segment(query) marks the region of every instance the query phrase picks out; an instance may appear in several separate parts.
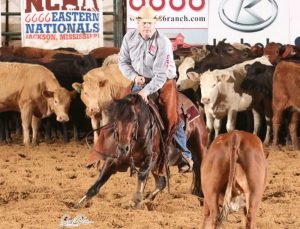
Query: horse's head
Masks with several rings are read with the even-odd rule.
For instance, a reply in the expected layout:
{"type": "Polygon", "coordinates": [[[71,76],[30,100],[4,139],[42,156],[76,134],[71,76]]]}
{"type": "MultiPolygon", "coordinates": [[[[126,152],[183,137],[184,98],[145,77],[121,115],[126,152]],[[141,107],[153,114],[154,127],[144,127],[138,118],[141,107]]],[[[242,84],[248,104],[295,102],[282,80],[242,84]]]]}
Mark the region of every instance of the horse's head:
{"type": "Polygon", "coordinates": [[[142,111],[141,106],[144,102],[140,96],[135,94],[131,94],[120,100],[114,100],[114,102],[110,104],[106,111],[109,118],[110,118],[109,123],[114,123],[114,137],[117,144],[117,150],[118,156],[124,156],[124,157],[128,156],[132,149],[134,143],[138,140],[137,136],[139,128],[139,124],[143,119],[141,116],[142,111]]]}

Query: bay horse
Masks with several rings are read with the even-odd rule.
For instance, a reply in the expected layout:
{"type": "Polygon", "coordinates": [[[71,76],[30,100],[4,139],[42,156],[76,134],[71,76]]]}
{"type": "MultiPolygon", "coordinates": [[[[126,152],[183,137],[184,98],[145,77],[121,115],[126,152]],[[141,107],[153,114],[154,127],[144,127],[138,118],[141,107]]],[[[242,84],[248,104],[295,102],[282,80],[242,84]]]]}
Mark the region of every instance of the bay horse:
{"type": "MultiPolygon", "coordinates": [[[[154,200],[155,196],[167,186],[168,170],[168,165],[178,165],[181,158],[180,152],[175,145],[168,147],[167,156],[165,152],[164,140],[161,135],[160,125],[150,108],[138,94],[130,94],[121,99],[113,101],[106,110],[109,120],[109,124],[101,128],[99,137],[90,154],[87,167],[97,162],[101,159],[105,160],[99,176],[95,183],[89,189],[76,206],[79,207],[98,193],[100,189],[112,175],[118,171],[125,172],[129,167],[132,173],[138,173],[137,190],[133,198],[133,207],[140,208],[143,200],[143,193],[149,173],[150,171],[154,177],[156,186],[154,190],[148,195],[148,200],[154,200]]],[[[203,156],[207,149],[208,140],[208,136],[204,121],[200,115],[194,116],[192,120],[186,122],[187,146],[191,150],[194,163],[193,172],[193,188],[192,193],[199,196],[203,196],[201,188],[200,167],[203,156]]],[[[179,93],[179,103],[182,109],[195,106],[188,98],[179,93]]]]}

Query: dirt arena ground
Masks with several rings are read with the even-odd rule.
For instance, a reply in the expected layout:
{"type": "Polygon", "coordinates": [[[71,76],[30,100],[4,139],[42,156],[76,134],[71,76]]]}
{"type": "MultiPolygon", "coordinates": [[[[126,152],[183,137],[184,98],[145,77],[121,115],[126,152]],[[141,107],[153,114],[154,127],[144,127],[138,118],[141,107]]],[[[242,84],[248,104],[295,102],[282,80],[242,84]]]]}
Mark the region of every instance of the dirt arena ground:
{"type": "MultiPolygon", "coordinates": [[[[84,141],[80,143],[71,142],[67,144],[59,143],[47,144],[42,142],[39,146],[26,148],[19,143],[0,145],[0,229],[29,228],[59,228],[62,217],[67,214],[72,218],[82,214],[93,223],[86,225],[82,225],[78,228],[170,228],[175,229],[198,228],[202,220],[203,209],[197,197],[190,194],[190,190],[192,179],[192,174],[180,175],[175,167],[171,169],[170,194],[166,190],[157,197],[148,209],[136,210],[131,209],[129,204],[135,188],[136,178],[129,177],[129,172],[116,174],[106,183],[98,195],[94,197],[90,205],[81,209],[73,209],[72,207],[83,195],[98,176],[97,168],[86,169],[85,165],[89,150],[84,141]]],[[[270,150],[269,162],[268,183],[258,215],[257,227],[267,229],[283,228],[290,229],[300,227],[300,152],[287,150],[279,151],[270,150]]],[[[230,216],[223,228],[243,228],[244,222],[242,212],[230,216]]],[[[146,192],[152,191],[153,185],[152,176],[147,183],[146,192]]]]}

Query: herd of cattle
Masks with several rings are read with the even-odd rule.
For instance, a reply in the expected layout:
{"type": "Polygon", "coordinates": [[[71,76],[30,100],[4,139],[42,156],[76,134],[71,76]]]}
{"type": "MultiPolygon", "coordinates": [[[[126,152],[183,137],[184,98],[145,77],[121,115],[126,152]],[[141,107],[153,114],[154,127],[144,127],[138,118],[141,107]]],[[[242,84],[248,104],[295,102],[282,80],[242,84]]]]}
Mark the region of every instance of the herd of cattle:
{"type": "MultiPolygon", "coordinates": [[[[264,47],[258,44],[251,47],[240,44],[230,44],[221,41],[215,46],[208,45],[188,50],[183,58],[178,49],[174,54],[181,57],[176,60],[178,71],[177,85],[179,90],[188,95],[205,113],[207,130],[211,140],[215,138],[208,151],[208,156],[202,162],[201,168],[202,186],[205,199],[203,228],[208,224],[213,227],[219,224],[228,213],[239,208],[243,202],[247,202],[247,228],[254,228],[256,211],[266,184],[267,156],[258,137],[247,132],[235,131],[239,112],[252,110],[253,118],[253,133],[259,135],[261,123],[260,115],[264,114],[266,127],[264,139],[265,145],[271,141],[273,128],[273,144],[279,144],[279,129],[284,111],[288,109],[290,119],[288,127],[294,149],[299,149],[297,132],[298,124],[298,113],[300,106],[300,97],[297,97],[297,92],[300,87],[300,63],[296,60],[300,58],[300,47],[275,43],[269,43],[264,47]],[[228,134],[218,136],[222,127],[222,120],[227,117],[226,128],[228,134]],[[219,215],[218,202],[221,191],[224,195],[223,209],[219,215]],[[245,199],[239,199],[241,192],[248,193],[245,199]],[[228,179],[217,174],[224,174],[228,179]],[[214,222],[206,218],[214,218],[214,222]],[[214,177],[209,180],[207,176],[214,177]]],[[[21,133],[19,126],[23,128],[23,141],[25,145],[38,144],[38,138],[52,139],[59,131],[67,142],[71,133],[73,138],[79,139],[92,129],[97,129],[108,122],[104,109],[113,99],[121,98],[130,92],[131,82],[123,76],[118,67],[118,48],[98,48],[85,55],[71,49],[48,50],[26,47],[1,47],[0,54],[0,141],[11,141],[11,130],[21,133]],[[32,138],[30,142],[30,128],[32,138]],[[88,117],[92,120],[90,125],[88,117]]],[[[94,131],[94,144],[98,138],[98,132],[94,131]]],[[[250,115],[247,120],[252,126],[250,115]]]]}
{"type": "Polygon", "coordinates": [[[297,96],[297,92],[300,86],[300,79],[299,75],[300,65],[300,47],[291,45],[282,45],[278,43],[269,43],[264,47],[260,45],[255,45],[252,47],[244,46],[240,44],[235,45],[231,45],[221,42],[216,47],[207,45],[205,50],[193,52],[191,56],[184,59],[182,63],[179,67],[179,77],[177,84],[181,90],[188,88],[198,89],[200,84],[201,98],[201,102],[204,106],[204,110],[206,117],[206,122],[210,135],[214,129],[215,138],[219,133],[222,118],[227,117],[226,129],[229,131],[235,129],[237,113],[241,111],[252,110],[254,123],[253,128],[253,133],[258,134],[261,122],[260,115],[264,113],[266,126],[264,143],[268,144],[271,138],[273,125],[273,142],[276,146],[278,142],[278,135],[280,124],[283,123],[283,129],[287,122],[290,135],[294,149],[299,149],[297,132],[298,124],[298,114],[300,102],[297,96]],[[290,115],[290,120],[283,119],[282,115],[285,110],[289,112],[286,116],[290,115]],[[197,55],[197,61],[193,56],[197,55]]]}
{"type": "Polygon", "coordinates": [[[84,135],[91,129],[85,114],[85,107],[79,96],[75,96],[75,92],[62,94],[57,90],[63,88],[72,92],[72,84],[76,82],[83,83],[83,76],[91,70],[96,69],[101,66],[106,57],[119,52],[119,48],[106,48],[104,47],[93,50],[87,56],[70,49],[48,50],[28,47],[2,47],[0,52],[1,68],[0,79],[1,77],[0,111],[0,129],[0,141],[11,142],[11,130],[15,130],[20,134],[20,117],[16,112],[21,112],[21,121],[24,134],[24,144],[29,144],[29,137],[28,135],[30,124],[32,128],[32,143],[36,144],[36,131],[42,118],[49,117],[42,121],[40,132],[46,140],[50,140],[57,135],[62,135],[65,141],[69,140],[70,136],[76,139],[80,138],[80,132],[84,135]],[[62,124],[55,121],[54,112],[58,121],[70,121],[62,124]]]}
{"type": "MultiPolygon", "coordinates": [[[[21,122],[24,133],[24,144],[29,144],[29,131],[31,123],[33,143],[37,143],[37,131],[41,118],[49,117],[42,121],[40,137],[50,140],[54,135],[61,134],[66,142],[71,137],[77,139],[86,135],[92,128],[96,129],[107,120],[102,111],[104,106],[114,98],[119,98],[126,94],[131,83],[123,77],[117,66],[119,48],[103,47],[92,50],[89,54],[85,55],[71,49],[50,50],[27,47],[2,47],[0,51],[1,68],[0,117],[0,141],[11,141],[11,130],[15,130],[20,133],[21,122]],[[81,99],[73,92],[62,94],[54,91],[60,87],[79,92],[81,99]],[[50,85],[50,80],[53,76],[57,79],[56,86],[50,85]],[[66,123],[60,124],[54,120],[53,111],[57,117],[57,121],[69,121],[66,123]],[[10,111],[21,112],[21,121],[19,115],[10,111]],[[91,125],[86,117],[91,117],[91,125]]],[[[283,45],[276,43],[270,43],[265,46],[257,45],[251,47],[240,44],[231,44],[220,42],[214,46],[208,45],[182,52],[186,56],[182,57],[179,50],[175,51],[175,56],[181,56],[176,62],[178,66],[178,76],[177,85],[179,90],[183,92],[193,91],[191,99],[199,105],[200,110],[204,108],[206,123],[210,137],[217,137],[221,130],[223,117],[227,117],[226,130],[230,131],[236,128],[238,112],[252,110],[253,118],[248,115],[237,122],[247,122],[247,132],[253,128],[253,133],[259,134],[261,123],[261,115],[265,115],[265,132],[264,143],[268,144],[272,137],[272,122],[273,124],[273,143],[277,144],[279,128],[282,119],[286,126],[287,121],[281,117],[285,109],[289,108],[290,121],[288,126],[293,146],[298,149],[297,125],[300,102],[296,94],[299,87],[299,73],[300,66],[297,61],[300,57],[300,48],[292,45],[283,45]],[[254,124],[250,123],[253,119],[254,124]]],[[[95,130],[94,135],[94,143],[98,136],[95,130]]]]}

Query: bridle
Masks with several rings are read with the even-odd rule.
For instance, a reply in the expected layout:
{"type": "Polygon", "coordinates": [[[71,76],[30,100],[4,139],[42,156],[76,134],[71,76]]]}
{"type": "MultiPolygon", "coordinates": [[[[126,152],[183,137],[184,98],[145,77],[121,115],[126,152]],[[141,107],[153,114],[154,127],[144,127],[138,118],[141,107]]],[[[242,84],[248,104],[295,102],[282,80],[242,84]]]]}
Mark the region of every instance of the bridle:
{"type": "MultiPolygon", "coordinates": [[[[134,161],[132,153],[132,150],[135,142],[136,143],[138,138],[138,134],[139,124],[137,117],[134,121],[134,129],[130,142],[129,147],[130,147],[128,155],[129,155],[130,165],[130,176],[135,175],[137,172],[139,175],[140,171],[136,168],[134,161]]],[[[144,137],[145,138],[145,142],[149,142],[149,144],[151,144],[153,140],[153,129],[155,126],[155,121],[152,115],[149,115],[150,122],[149,124],[149,128],[147,128],[147,131],[144,137]]],[[[118,130],[116,126],[116,122],[114,122],[114,131],[113,136],[114,134],[114,139],[116,142],[118,146],[119,143],[119,135],[118,130]]],[[[152,162],[153,156],[153,152],[151,149],[151,154],[150,165],[152,162]]],[[[144,172],[148,173],[151,168],[150,167],[144,172]]],[[[119,155],[114,158],[119,159],[121,155],[119,153],[119,155]]]]}
{"type": "MultiPolygon", "coordinates": [[[[139,124],[137,119],[135,119],[134,122],[134,130],[132,134],[132,136],[130,142],[130,151],[131,151],[133,144],[133,143],[137,141],[137,137],[138,133],[139,124]]],[[[118,146],[120,142],[119,141],[119,134],[117,126],[117,122],[115,121],[113,124],[114,128],[114,132],[113,133],[114,139],[117,144],[118,146]]]]}

